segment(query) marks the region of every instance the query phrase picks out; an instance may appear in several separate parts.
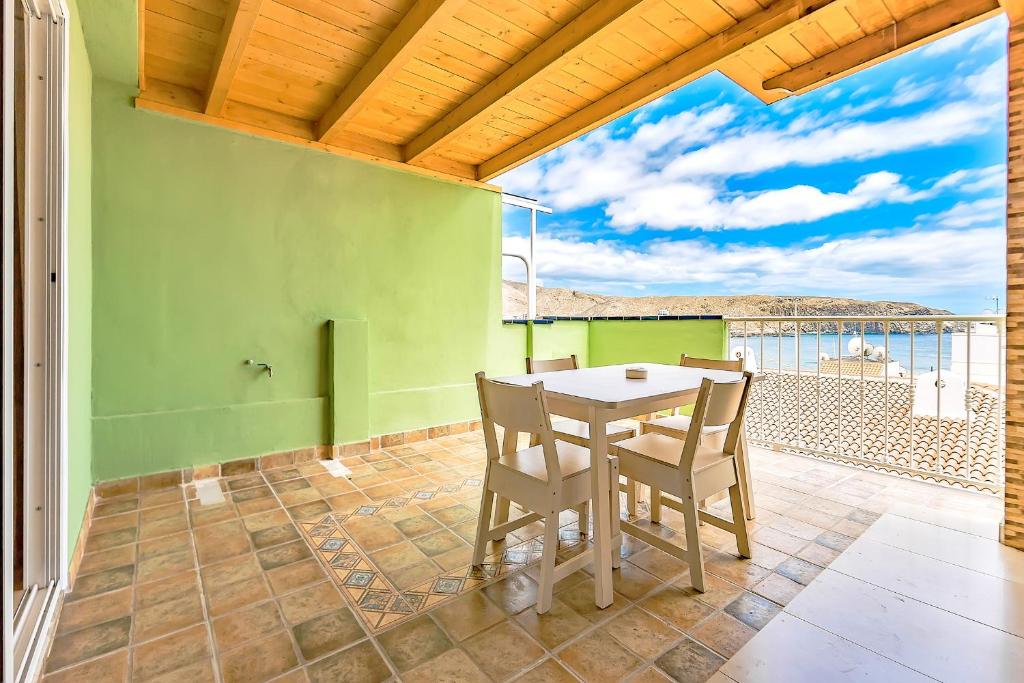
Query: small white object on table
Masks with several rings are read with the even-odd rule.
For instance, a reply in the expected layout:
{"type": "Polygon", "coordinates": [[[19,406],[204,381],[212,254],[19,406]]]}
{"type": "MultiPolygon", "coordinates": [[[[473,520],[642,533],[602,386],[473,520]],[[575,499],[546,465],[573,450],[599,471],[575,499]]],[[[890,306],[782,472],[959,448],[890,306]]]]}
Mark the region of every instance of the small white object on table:
{"type": "Polygon", "coordinates": [[[543,381],[550,412],[554,414],[588,422],[590,426],[593,527],[594,545],[595,604],[603,609],[613,603],[611,556],[613,543],[611,535],[609,471],[606,462],[608,451],[606,424],[611,421],[678,407],[695,401],[704,378],[719,382],[736,381],[742,377],[742,373],[648,363],[627,364],[504,377],[495,380],[519,386],[528,386],[538,381],[543,381]],[[647,379],[626,379],[626,368],[641,368],[647,371],[647,379]]]}

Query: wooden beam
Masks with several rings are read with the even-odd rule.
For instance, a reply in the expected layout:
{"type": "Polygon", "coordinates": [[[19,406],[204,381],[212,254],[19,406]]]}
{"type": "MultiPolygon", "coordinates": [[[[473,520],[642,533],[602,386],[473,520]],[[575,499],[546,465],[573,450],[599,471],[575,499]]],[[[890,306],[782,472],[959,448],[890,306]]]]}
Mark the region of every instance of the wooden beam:
{"type": "Polygon", "coordinates": [[[777,32],[786,29],[839,0],[780,0],[713,36],[670,61],[658,67],[494,157],[480,164],[477,178],[488,180],[664,95],[714,70],[722,61],[744,49],[765,40],[777,32]]]}
{"type": "Polygon", "coordinates": [[[907,51],[959,29],[997,14],[1001,10],[999,0],[946,0],[914,14],[820,57],[764,81],[763,86],[765,90],[781,89],[793,93],[800,94],[907,51]]]}
{"type": "Polygon", "coordinates": [[[557,67],[569,54],[585,43],[599,41],[602,35],[612,30],[616,21],[639,9],[651,0],[598,0],[595,3],[526,55],[406,145],[405,150],[406,162],[415,163],[478,121],[485,120],[488,114],[502,99],[513,94],[533,79],[541,77],[545,72],[557,67]]]}
{"type": "Polygon", "coordinates": [[[466,0],[418,0],[353,78],[317,122],[316,129],[318,139],[323,140],[352,120],[407,63],[417,51],[443,23],[450,19],[466,0]]]}
{"type": "Polygon", "coordinates": [[[1000,0],[1000,4],[1004,9],[1009,18],[1012,23],[1017,23],[1024,19],[1024,0],[1000,0]]]}
{"type": "Polygon", "coordinates": [[[138,0],[138,86],[140,91],[145,90],[146,86],[145,69],[145,21],[146,15],[145,4],[145,0],[138,0]]]}
{"type": "Polygon", "coordinates": [[[332,144],[314,140],[312,123],[235,101],[228,102],[221,117],[203,113],[204,95],[198,91],[150,78],[147,90],[140,93],[135,99],[135,108],[165,114],[227,129],[259,138],[274,140],[340,156],[372,162],[410,173],[496,192],[501,192],[497,186],[475,181],[475,170],[473,166],[435,157],[430,160],[430,166],[411,166],[401,162],[401,147],[355,133],[342,132],[334,136],[332,144]]]}
{"type": "Polygon", "coordinates": [[[230,0],[219,43],[211,69],[210,79],[207,90],[204,110],[207,115],[219,116],[224,107],[230,86],[239,67],[249,36],[252,31],[263,0],[230,0]]]}

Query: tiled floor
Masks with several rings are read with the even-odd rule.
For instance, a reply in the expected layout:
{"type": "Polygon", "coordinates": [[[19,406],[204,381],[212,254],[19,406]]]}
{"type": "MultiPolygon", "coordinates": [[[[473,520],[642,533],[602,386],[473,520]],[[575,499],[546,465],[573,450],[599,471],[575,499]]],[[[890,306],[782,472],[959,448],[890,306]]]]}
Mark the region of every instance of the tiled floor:
{"type": "Polygon", "coordinates": [[[1001,546],[997,540],[888,512],[861,536],[776,618],[721,668],[723,679],[751,683],[785,680],[793,682],[885,680],[890,681],[972,681],[998,683],[1020,679],[1024,663],[1024,553],[1001,546]]]}
{"type": "MultiPolygon", "coordinates": [[[[887,510],[928,510],[928,515],[989,523],[1000,507],[998,500],[790,455],[757,450],[751,455],[758,515],[753,528],[754,559],[738,560],[731,536],[713,527],[702,527],[710,590],[700,595],[690,588],[686,565],[643,543],[626,538],[622,569],[615,572],[615,603],[604,611],[594,608],[592,578],[583,570],[557,584],[553,610],[540,617],[533,610],[536,590],[537,526],[525,527],[493,550],[490,570],[468,568],[483,465],[482,441],[478,433],[447,437],[344,459],[352,478],[335,478],[320,462],[228,478],[198,493],[194,487],[99,501],[77,585],[66,600],[46,668],[46,681],[367,681],[391,679],[413,681],[707,680],[887,510]]],[[[561,553],[579,546],[574,513],[564,513],[561,553]]],[[[666,509],[661,534],[674,536],[682,520],[666,509]]]]}

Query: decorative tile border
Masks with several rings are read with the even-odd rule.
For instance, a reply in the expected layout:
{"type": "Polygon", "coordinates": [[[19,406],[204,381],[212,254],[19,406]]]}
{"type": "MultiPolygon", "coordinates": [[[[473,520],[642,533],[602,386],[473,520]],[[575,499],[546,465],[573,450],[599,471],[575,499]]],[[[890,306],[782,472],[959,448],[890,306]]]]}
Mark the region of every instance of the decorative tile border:
{"type": "MultiPolygon", "coordinates": [[[[343,528],[344,522],[352,517],[375,515],[383,511],[421,502],[438,493],[455,493],[467,487],[480,487],[481,479],[469,478],[459,483],[415,491],[408,496],[389,499],[383,502],[365,505],[348,514],[330,513],[298,524],[299,528],[344,595],[372,633],[376,633],[475,589],[480,588],[511,573],[517,572],[540,560],[543,552],[542,536],[531,538],[486,557],[481,566],[466,565],[437,575],[409,589],[401,590],[394,586],[372,562],[367,554],[343,528]]],[[[578,546],[581,541],[576,523],[568,523],[559,533],[559,549],[570,549],[578,546]]]]}

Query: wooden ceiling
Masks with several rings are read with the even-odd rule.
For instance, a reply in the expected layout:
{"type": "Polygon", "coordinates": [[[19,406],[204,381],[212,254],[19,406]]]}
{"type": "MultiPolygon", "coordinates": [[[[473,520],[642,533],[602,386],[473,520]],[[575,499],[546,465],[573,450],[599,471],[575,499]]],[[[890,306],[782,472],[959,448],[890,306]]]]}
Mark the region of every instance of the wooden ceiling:
{"type": "Polygon", "coordinates": [[[998,0],[140,0],[139,106],[303,145],[472,183],[485,181],[717,69],[767,103],[809,90],[1001,12],[998,0]]]}

